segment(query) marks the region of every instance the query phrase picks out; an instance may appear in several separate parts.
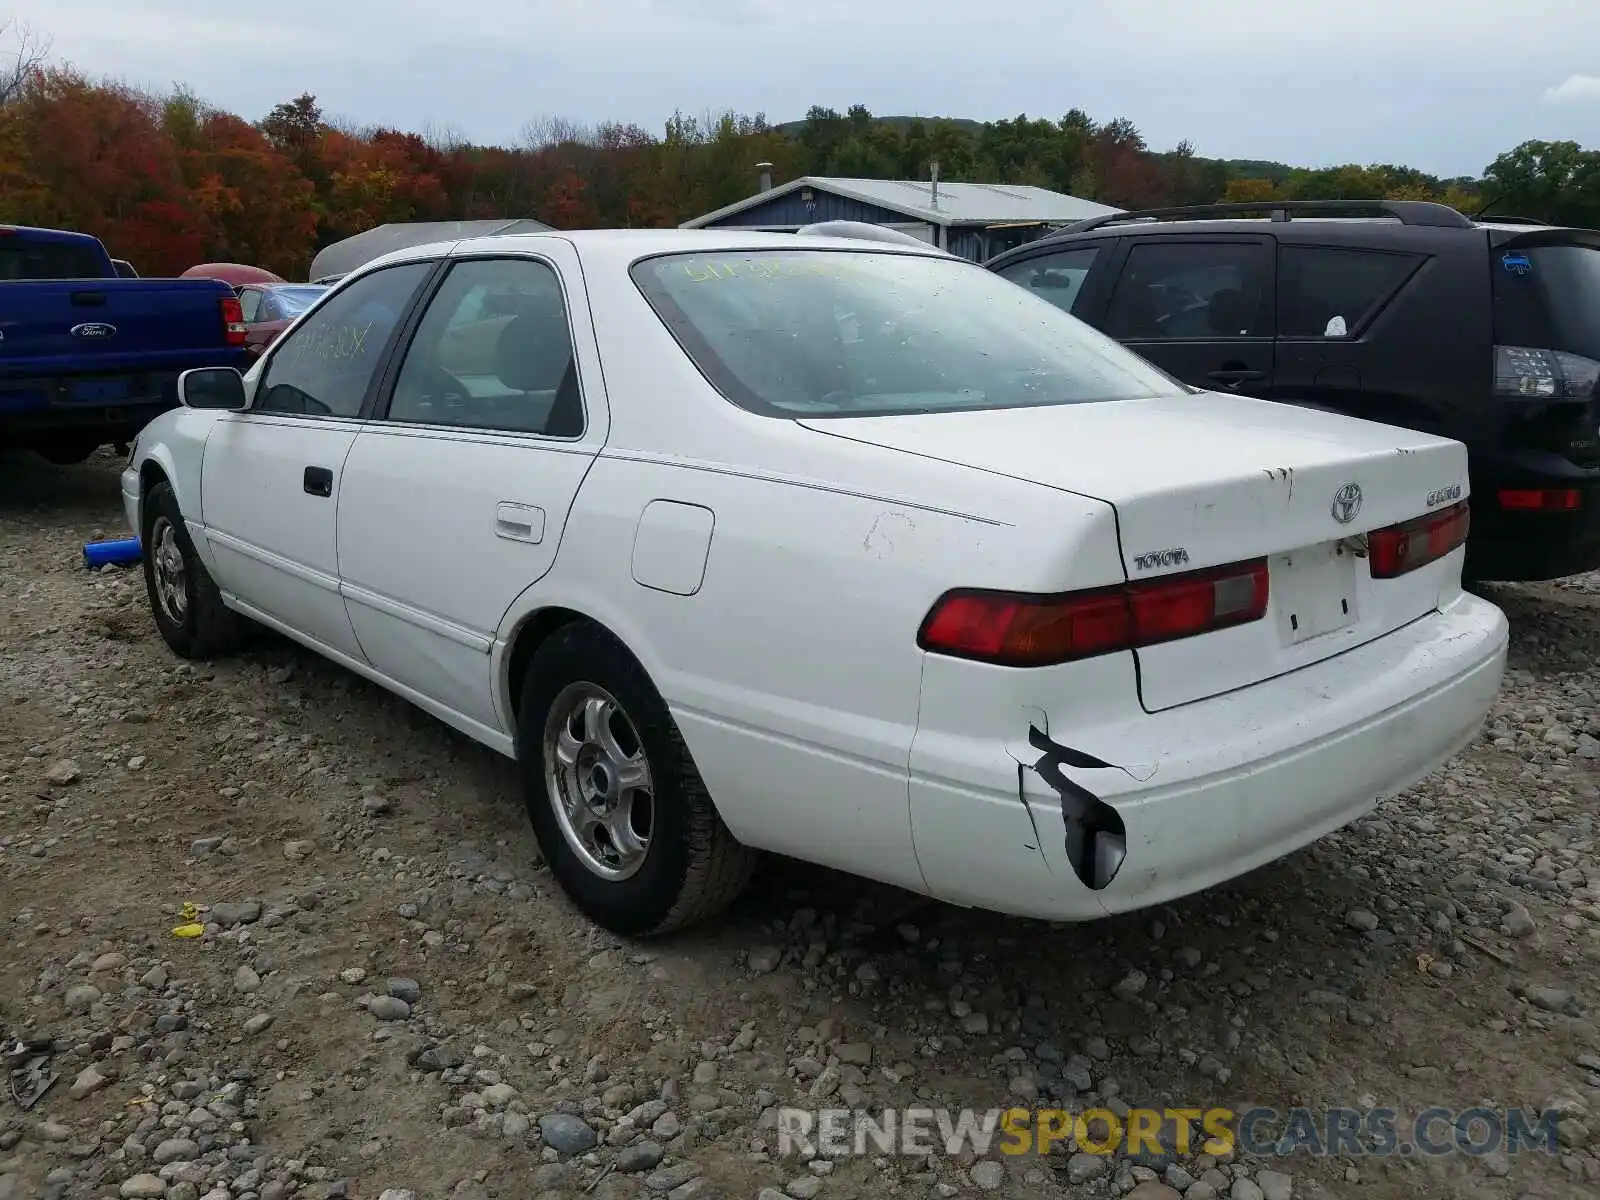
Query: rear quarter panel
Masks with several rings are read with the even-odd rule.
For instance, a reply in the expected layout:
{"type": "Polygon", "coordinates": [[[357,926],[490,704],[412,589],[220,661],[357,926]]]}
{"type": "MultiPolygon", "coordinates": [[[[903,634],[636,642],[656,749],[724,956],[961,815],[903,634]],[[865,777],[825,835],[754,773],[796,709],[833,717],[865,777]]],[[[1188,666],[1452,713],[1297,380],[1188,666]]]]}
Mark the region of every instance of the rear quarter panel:
{"type": "Polygon", "coordinates": [[[599,273],[587,259],[585,268],[612,425],[609,440],[577,495],[552,572],[512,604],[498,636],[502,709],[510,714],[505,655],[521,623],[548,606],[573,609],[607,626],[630,647],[666,700],[726,823],[746,843],[918,890],[925,886],[911,843],[907,769],[920,703],[924,655],[915,642],[921,622],[941,593],[956,585],[1029,589],[1117,582],[1124,579],[1109,506],[1019,481],[838,438],[739,410],[711,389],[632,286],[621,263],[599,273]],[[688,596],[650,586],[651,533],[640,528],[645,508],[661,500],[711,512],[699,586],[688,596]]]}

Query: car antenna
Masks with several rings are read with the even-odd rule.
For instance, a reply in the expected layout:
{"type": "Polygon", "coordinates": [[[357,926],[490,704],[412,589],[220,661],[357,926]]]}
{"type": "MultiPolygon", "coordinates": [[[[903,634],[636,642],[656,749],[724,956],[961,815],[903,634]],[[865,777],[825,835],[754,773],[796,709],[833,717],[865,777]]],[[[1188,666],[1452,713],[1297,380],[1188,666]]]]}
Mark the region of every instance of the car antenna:
{"type": "Polygon", "coordinates": [[[1470,215],[1474,220],[1480,219],[1493,207],[1501,201],[1502,195],[1498,193],[1494,193],[1490,199],[1470,215]]]}

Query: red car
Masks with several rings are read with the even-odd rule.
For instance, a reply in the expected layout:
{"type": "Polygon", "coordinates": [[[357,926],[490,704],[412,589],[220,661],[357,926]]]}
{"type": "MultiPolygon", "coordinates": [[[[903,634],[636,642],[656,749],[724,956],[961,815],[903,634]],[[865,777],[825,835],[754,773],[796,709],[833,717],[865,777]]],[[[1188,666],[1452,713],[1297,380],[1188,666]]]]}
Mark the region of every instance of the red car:
{"type": "Polygon", "coordinates": [[[246,330],[246,349],[256,355],[262,353],[288,325],[328,290],[327,286],[311,284],[247,284],[237,288],[246,330]]]}

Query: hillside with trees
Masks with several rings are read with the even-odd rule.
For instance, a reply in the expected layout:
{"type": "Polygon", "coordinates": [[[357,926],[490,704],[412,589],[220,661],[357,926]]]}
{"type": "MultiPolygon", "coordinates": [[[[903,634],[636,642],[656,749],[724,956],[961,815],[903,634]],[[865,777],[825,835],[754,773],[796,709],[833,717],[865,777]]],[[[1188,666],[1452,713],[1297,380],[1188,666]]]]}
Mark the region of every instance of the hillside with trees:
{"type": "Polygon", "coordinates": [[[1480,179],[1442,179],[1399,165],[1308,167],[1201,157],[1189,144],[1154,152],[1127,119],[1098,120],[1076,108],[1057,119],[1017,117],[992,123],[950,118],[876,117],[861,105],[842,112],[816,106],[801,120],[775,126],[762,115],[672,116],[658,134],[634,125],[531,121],[515,147],[476,145],[450,132],[360,128],[329,118],[309,93],[284,101],[255,121],[217,109],[183,88],[160,96],[93,79],[50,61],[36,40],[0,37],[0,222],[91,231],[147,274],[175,273],[204,260],[243,261],[301,279],[319,247],[390,221],[533,217],[557,227],[669,226],[740,199],[755,190],[757,162],[771,161],[777,181],[807,174],[924,179],[935,160],[945,180],[1034,184],[1124,208],[1205,203],[1221,199],[1416,198],[1573,224],[1600,226],[1600,153],[1569,142],[1526,142],[1497,157],[1480,179]]]}

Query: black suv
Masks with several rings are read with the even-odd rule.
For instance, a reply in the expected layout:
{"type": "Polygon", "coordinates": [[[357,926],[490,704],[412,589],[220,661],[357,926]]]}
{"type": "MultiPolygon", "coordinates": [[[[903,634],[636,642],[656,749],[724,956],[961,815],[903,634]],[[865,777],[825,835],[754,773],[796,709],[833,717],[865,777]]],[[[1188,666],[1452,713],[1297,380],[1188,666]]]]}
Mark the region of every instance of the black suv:
{"type": "Polygon", "coordinates": [[[1468,446],[1473,508],[1466,574],[1488,580],[1551,579],[1600,567],[1600,231],[1553,227],[1518,218],[1471,219],[1444,205],[1410,201],[1304,201],[1133,211],[1084,221],[991,259],[986,266],[1104,331],[1189,385],[1326,409],[1453,438],[1468,446]]]}

